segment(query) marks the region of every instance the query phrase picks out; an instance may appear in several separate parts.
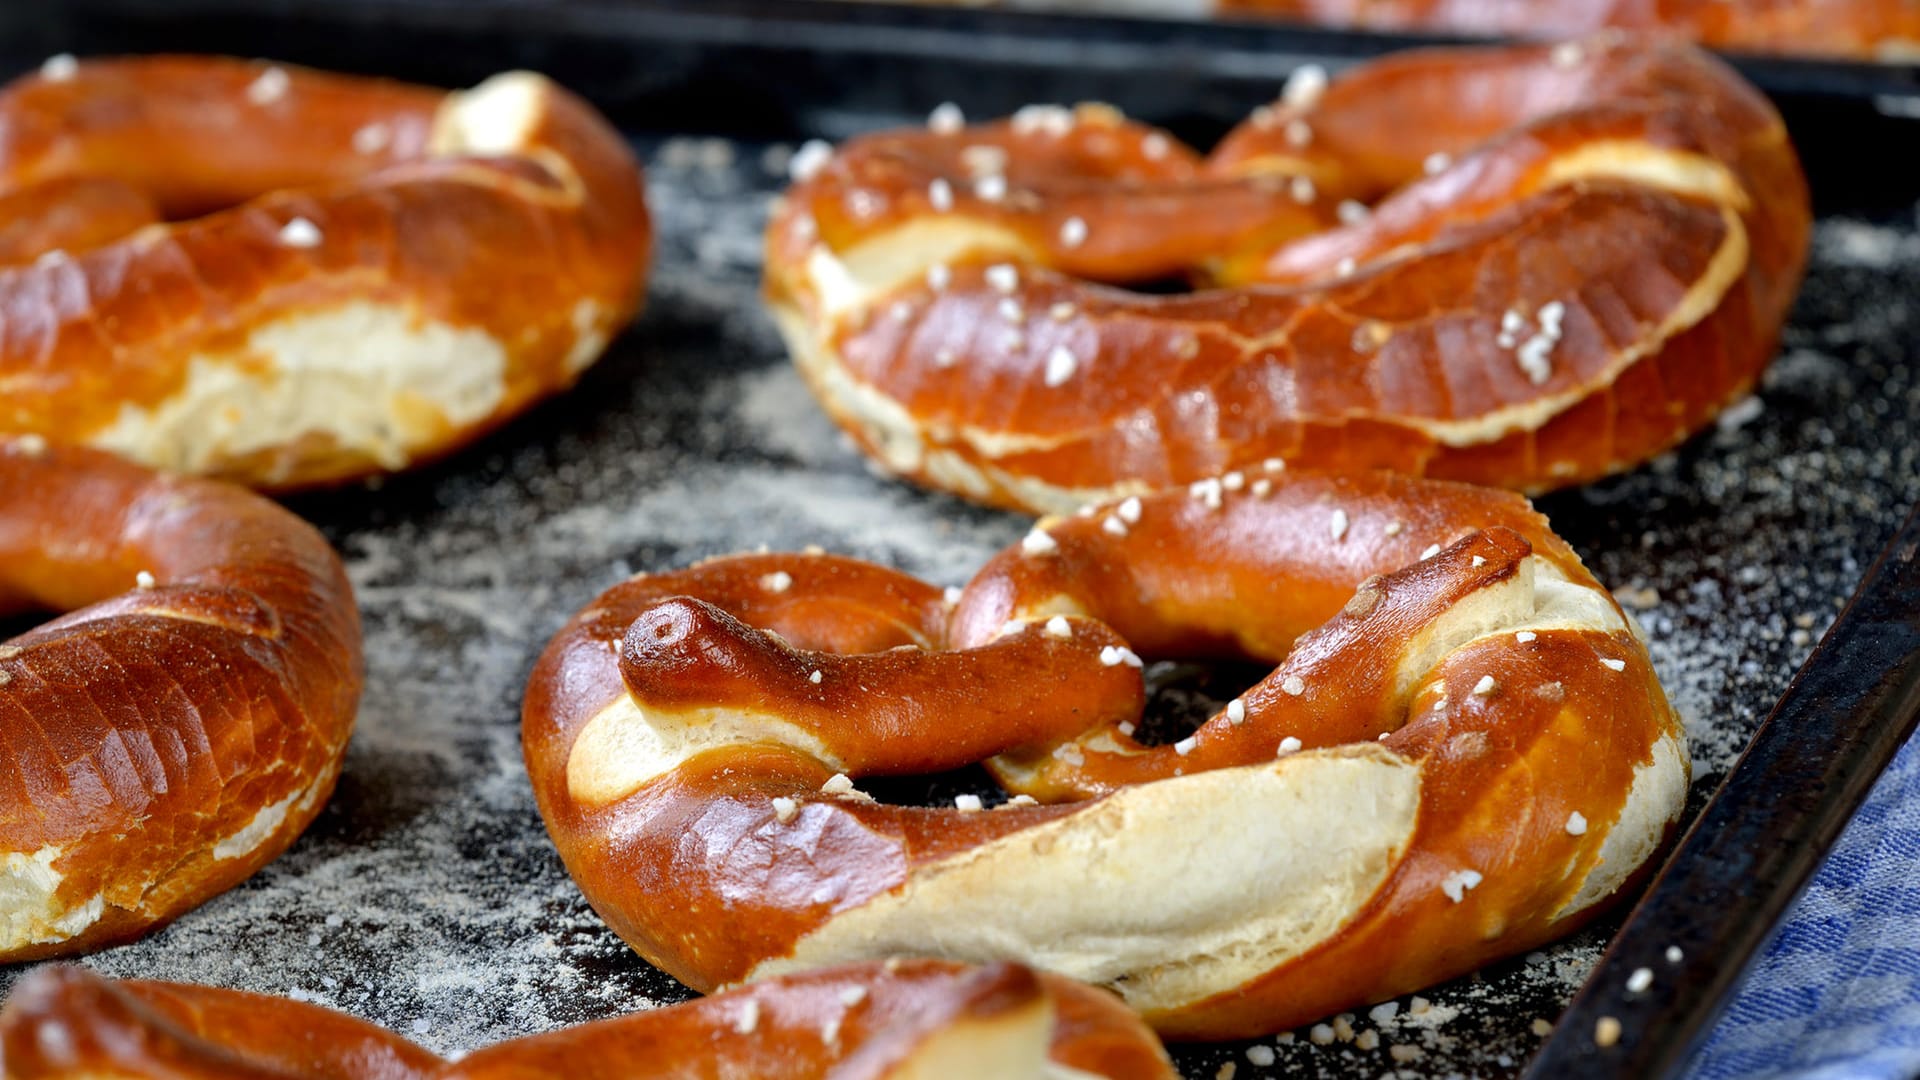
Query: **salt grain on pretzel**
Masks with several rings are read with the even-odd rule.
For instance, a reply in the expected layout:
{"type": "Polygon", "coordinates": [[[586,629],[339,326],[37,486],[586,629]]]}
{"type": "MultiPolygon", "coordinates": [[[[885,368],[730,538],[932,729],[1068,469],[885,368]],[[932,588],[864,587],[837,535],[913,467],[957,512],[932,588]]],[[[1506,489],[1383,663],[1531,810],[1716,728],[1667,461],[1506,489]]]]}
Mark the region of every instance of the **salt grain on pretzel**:
{"type": "Polygon", "coordinates": [[[576,380],[638,307],[651,241],[640,170],[624,140],[587,105],[535,74],[508,73],[461,93],[219,58],[153,57],[54,64],[0,92],[0,294],[0,370],[4,427],[104,449],[168,470],[211,473],[274,489],[334,482],[445,454],[576,380]]]}
{"type": "Polygon", "coordinates": [[[327,1008],[292,1000],[198,985],[110,980],[77,967],[48,967],[23,977],[0,1012],[0,1056],[9,1080],[94,1080],[101,1077],[255,1078],[277,1080],[525,1080],[535,1077],[677,1080],[691,1076],[896,1078],[969,1077],[1033,1080],[1065,1076],[1133,1080],[1177,1080],[1155,1036],[1109,994],[1012,964],[975,968],[938,961],[890,959],[785,977],[702,999],[498,1043],[447,1061],[391,1032],[327,1008]]]}
{"type": "Polygon", "coordinates": [[[940,588],[871,564],[827,556],[741,555],[626,583],[603,595],[548,646],[528,686],[522,736],[538,803],[571,873],[613,928],[651,962],[700,990],[841,960],[936,948],[953,958],[1025,962],[1112,987],[1163,1032],[1183,1037],[1252,1036],[1433,983],[1571,931],[1635,879],[1681,811],[1688,775],[1683,737],[1621,608],[1519,496],[1380,473],[1333,475],[1294,469],[1272,474],[1267,498],[1214,485],[1202,501],[1183,488],[1140,496],[1124,537],[1106,530],[1128,501],[1040,524],[1044,554],[1017,543],[990,562],[950,606],[940,588]],[[1176,743],[1149,747],[1135,739],[1144,699],[1138,656],[1240,656],[1277,665],[1270,675],[1176,743]],[[847,801],[820,790],[828,778],[940,772],[983,761],[1004,789],[1043,803],[984,811],[847,801]],[[1406,521],[1399,536],[1360,527],[1329,543],[1327,506],[1359,522],[1406,521]],[[793,826],[776,823],[773,797],[803,807],[793,826]],[[756,584],[773,571],[792,575],[790,589],[772,595],[756,584]],[[1422,561],[1428,536],[1459,537],[1422,561]],[[1563,827],[1576,807],[1590,826],[1579,835],[1563,827]],[[1624,674],[1594,663],[1595,654],[1623,659],[1624,674]]]}
{"type": "Polygon", "coordinates": [[[1775,109],[1720,61],[1682,45],[1596,38],[1568,65],[1549,47],[1419,51],[1356,67],[1331,82],[1301,74],[1270,124],[1246,123],[1206,158],[1139,124],[1073,128],[1045,139],[998,122],[942,134],[918,128],[851,139],[770,221],[765,288],[797,366],[829,413],[892,472],[986,502],[1051,513],[1143,487],[1186,483],[1271,456],[1337,470],[1372,466],[1537,492],[1632,468],[1678,443],[1749,392],[1772,353],[1806,256],[1810,213],[1800,167],[1775,109]],[[1098,390],[1061,394],[1047,347],[1000,354],[975,330],[1000,298],[975,275],[929,299],[925,319],[910,331],[873,323],[866,313],[919,290],[931,262],[1014,271],[1006,291],[1033,312],[1070,305],[1078,368],[1099,373],[1098,390]],[[918,190],[938,178],[956,183],[952,211],[935,217],[902,202],[873,220],[851,220],[839,204],[851,189],[918,190]],[[967,148],[996,150],[995,193],[967,194],[967,148]],[[1185,295],[1140,294],[1113,288],[1185,275],[1211,287],[1185,295]],[[930,379],[943,350],[978,362],[930,379]],[[1299,146],[1290,122],[1311,120],[1312,139],[1299,146]],[[816,235],[793,226],[810,215],[830,224],[816,235]]]}

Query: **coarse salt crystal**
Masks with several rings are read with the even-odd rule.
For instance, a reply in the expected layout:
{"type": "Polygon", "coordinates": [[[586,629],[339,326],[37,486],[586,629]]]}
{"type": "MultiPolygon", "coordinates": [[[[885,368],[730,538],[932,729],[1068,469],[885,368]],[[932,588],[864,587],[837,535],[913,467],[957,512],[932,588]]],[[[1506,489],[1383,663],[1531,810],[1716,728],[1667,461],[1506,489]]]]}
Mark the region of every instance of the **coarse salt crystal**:
{"type": "Polygon", "coordinates": [[[78,60],[72,53],[60,53],[47,58],[40,67],[40,74],[43,79],[54,82],[62,82],[70,80],[77,74],[78,60]]]}
{"type": "Polygon", "coordinates": [[[1307,64],[1294,69],[1287,78],[1282,90],[1281,101],[1286,105],[1305,110],[1314,107],[1326,91],[1329,81],[1325,68],[1315,64],[1307,64]]]}
{"type": "Polygon", "coordinates": [[[1035,528],[1024,537],[1021,543],[1021,550],[1028,555],[1043,555],[1057,551],[1058,544],[1050,534],[1041,529],[1035,528]]]}
{"type": "Polygon", "coordinates": [[[931,111],[928,118],[928,127],[934,132],[940,134],[952,134],[961,130],[965,124],[964,112],[953,102],[942,102],[931,111]]]}
{"type": "Polygon", "coordinates": [[[272,104],[285,96],[290,86],[290,77],[283,68],[272,66],[263,71],[246,89],[244,93],[249,102],[258,106],[272,104]]]}
{"type": "Polygon", "coordinates": [[[296,248],[312,248],[318,246],[322,240],[321,231],[313,222],[304,217],[294,217],[285,223],[280,229],[277,235],[278,241],[283,245],[296,248]]]}
{"type": "Polygon", "coordinates": [[[824,169],[833,157],[833,149],[831,145],[821,140],[815,139],[804,142],[788,162],[789,177],[796,182],[805,182],[811,179],[824,169]]]}
{"type": "Polygon", "coordinates": [[[1482,875],[1475,870],[1465,869],[1448,874],[1441,884],[1441,890],[1450,900],[1456,903],[1463,902],[1465,892],[1474,888],[1483,881],[1482,875]]]}
{"type": "Polygon", "coordinates": [[[1059,387],[1071,378],[1078,366],[1078,360],[1066,346],[1055,346],[1050,351],[1046,359],[1043,381],[1047,387],[1059,387]]]}

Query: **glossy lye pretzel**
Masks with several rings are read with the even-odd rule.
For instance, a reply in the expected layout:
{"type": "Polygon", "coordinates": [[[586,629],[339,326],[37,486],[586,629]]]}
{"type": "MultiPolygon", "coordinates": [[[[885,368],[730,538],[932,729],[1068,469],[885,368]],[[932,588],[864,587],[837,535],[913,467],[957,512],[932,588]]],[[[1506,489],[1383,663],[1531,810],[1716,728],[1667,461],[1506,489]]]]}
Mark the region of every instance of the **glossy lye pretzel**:
{"type": "Polygon", "coordinates": [[[928,1080],[975,1077],[997,1080],[1177,1080],[1153,1034],[1107,993],[1009,964],[977,969],[934,960],[850,965],[779,979],[715,997],[504,1042],[449,1062],[383,1029],[319,1006],[243,992],[160,982],[114,982],[76,968],[46,968],[23,979],[0,1013],[0,1066],[8,1080],[510,1080],[701,1080],[734,1076],[762,1080],[928,1080]]]}
{"type": "Polygon", "coordinates": [[[1920,7],[1909,0],[1527,0],[1517,3],[1491,3],[1486,0],[1217,0],[1214,6],[1219,13],[1258,14],[1327,25],[1389,31],[1520,37],[1546,39],[1573,36],[1606,28],[1658,32],[1732,51],[1909,61],[1920,55],[1920,7]]]}
{"type": "Polygon", "coordinates": [[[1639,873],[1680,811],[1689,771],[1682,736],[1627,618],[1547,524],[1516,494],[1379,473],[1319,474],[1271,464],[1043,522],[953,594],[881,566],[823,554],[733,556],[632,580],[605,593],[557,635],[536,667],[525,703],[522,738],[541,811],[571,873],[602,917],[647,960],[702,991],[830,962],[927,952],[970,961],[1013,960],[1113,988],[1164,1035],[1211,1039],[1264,1033],[1438,981],[1570,931],[1639,873]],[[1250,656],[1278,666],[1185,740],[1149,748],[1133,737],[1143,704],[1142,657],[1250,656]],[[860,792],[860,777],[946,770],[984,759],[1014,799],[987,810],[971,795],[944,809],[879,804],[860,792]]]}
{"type": "Polygon", "coordinates": [[[1205,158],[1106,107],[1031,108],[1004,122],[968,127],[951,111],[936,112],[927,129],[878,133],[799,155],[794,186],[768,229],[766,291],[800,371],[828,411],[888,470],[978,500],[1045,513],[1276,459],[1335,470],[1371,467],[1539,492],[1625,470],[1676,444],[1752,387],[1770,355],[1805,261],[1810,211],[1798,162],[1773,107],[1721,63],[1687,46],[1603,37],[1552,47],[1414,51],[1364,65],[1331,82],[1310,70],[1205,158]],[[1113,287],[1179,275],[1213,287],[1181,295],[1148,295],[1113,287]]]}
{"type": "Polygon", "coordinates": [[[0,373],[0,430],[106,449],[159,468],[212,474],[275,490],[339,481],[447,453],[575,380],[633,314],[641,298],[651,236],[639,166],[621,137],[587,105],[536,74],[510,72],[462,93],[213,57],[157,57],[79,62],[61,56],[0,92],[0,373]]]}
{"type": "Polygon", "coordinates": [[[0,440],[0,610],[69,612],[0,646],[0,961],[78,952],[132,938],[236,884],[285,850],[322,808],[338,776],[362,686],[360,627],[349,583],[337,557],[316,530],[264,499],[220,483],[164,477],[94,450],[50,448],[36,436],[0,440]]]}

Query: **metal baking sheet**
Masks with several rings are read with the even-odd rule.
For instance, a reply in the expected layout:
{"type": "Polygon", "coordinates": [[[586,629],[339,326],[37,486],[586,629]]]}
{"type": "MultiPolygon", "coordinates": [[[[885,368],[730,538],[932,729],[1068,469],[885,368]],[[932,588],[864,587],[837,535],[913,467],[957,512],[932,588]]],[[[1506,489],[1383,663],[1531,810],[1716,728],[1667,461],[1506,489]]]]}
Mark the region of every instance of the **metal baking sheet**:
{"type": "MultiPolygon", "coordinates": [[[[596,99],[630,132],[647,163],[660,243],[647,312],[576,389],[445,464],[382,484],[296,499],[347,557],[368,626],[369,685],[343,781],[325,813],[286,857],[155,937],[87,960],[110,975],[181,979],[303,997],[371,1018],[443,1052],[685,998],[687,992],[642,963],[597,920],[566,877],[535,812],[519,755],[520,687],[543,642],[576,609],[623,576],[739,549],[817,544],[958,585],[991,553],[1025,532],[1026,518],[980,509],[872,474],[809,400],[758,301],[760,227],[797,138],[914,121],[943,99],[983,116],[1030,101],[1107,98],[1194,139],[1208,138],[1274,92],[1273,80],[1222,81],[1172,54],[1154,80],[995,59],[983,48],[944,62],[829,51],[743,32],[734,42],[647,36],[662,5],[344,0],[264,6],[100,0],[0,13],[0,64],[20,72],[48,53],[178,49],[232,52],[460,86],[509,65],[543,69],[596,99]]],[[[1920,493],[1920,311],[1920,179],[1865,167],[1865,150],[1914,133],[1858,103],[1820,95],[1787,103],[1811,164],[1821,211],[1809,280],[1762,392],[1693,442],[1634,474],[1541,501],[1558,528],[1641,618],[1666,688],[1687,720],[1695,761],[1694,808],[1703,803],[1920,493]]],[[[1178,1048],[1186,1076],[1212,1079],[1231,1061],[1239,1076],[1511,1076],[1542,1043],[1535,1024],[1556,1018],[1597,961],[1617,920],[1399,1003],[1393,1017],[1353,1016],[1353,1030],[1379,1032],[1378,1048],[1283,1035],[1271,1066],[1253,1066],[1243,1044],[1178,1048]]],[[[1173,718],[1234,690],[1235,674],[1163,669],[1155,706],[1173,718]]],[[[961,773],[895,789],[898,798],[945,800],[980,779],[961,773]]]]}

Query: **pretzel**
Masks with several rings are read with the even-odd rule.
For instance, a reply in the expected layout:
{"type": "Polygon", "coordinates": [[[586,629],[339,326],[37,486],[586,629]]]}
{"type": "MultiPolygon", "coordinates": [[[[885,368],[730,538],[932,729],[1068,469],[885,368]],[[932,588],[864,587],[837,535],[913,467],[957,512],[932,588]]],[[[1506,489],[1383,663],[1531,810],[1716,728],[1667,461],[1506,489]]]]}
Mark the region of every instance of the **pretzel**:
{"type": "Polygon", "coordinates": [[[631,580],[604,593],[555,637],[536,666],[524,705],[523,743],[540,810],[571,874],[598,912],[646,960],[698,990],[910,949],[976,962],[1014,960],[1113,988],[1165,1036],[1244,1038],[1427,985],[1572,931],[1640,875],[1681,810],[1689,773],[1682,731],[1622,610],[1519,495],[1375,472],[1348,475],[1276,470],[1226,476],[1042,522],[949,600],[939,588],[879,566],[823,554],[741,555],[631,580]],[[1141,656],[1248,656],[1278,667],[1180,743],[1147,748],[1132,737],[1142,709],[1141,656]],[[851,778],[947,770],[985,759],[1015,799],[986,811],[972,795],[945,809],[883,805],[863,796],[851,778]]]}
{"type": "Polygon", "coordinates": [[[766,1080],[930,1080],[937,1077],[1178,1080],[1156,1038],[1108,994],[1011,964],[977,969],[937,961],[911,960],[851,966],[773,980],[732,993],[496,1044],[451,1063],[387,1031],[323,1007],[243,992],[162,982],[117,982],[71,967],[48,967],[23,978],[0,1013],[0,1057],[10,1080],[278,1080],[515,1080],[544,1077],[594,1080],[749,1076],[766,1080]]]}
{"type": "Polygon", "coordinates": [[[1415,51],[1357,68],[1331,85],[1308,73],[1204,158],[1103,106],[1029,108],[1006,122],[968,128],[942,110],[925,130],[886,132],[800,155],[796,183],[768,228],[766,291],[798,367],[827,410],[887,470],[980,501],[1046,513],[1277,459],[1333,470],[1373,467],[1538,492],[1625,470],[1676,444],[1752,387],[1770,355],[1805,261],[1810,220],[1804,180],[1777,113],[1729,69],[1692,48],[1601,39],[1559,47],[1415,51]],[[1196,273],[1219,287],[1179,296],[1143,295],[1110,286],[1196,273]]]}
{"type": "Polygon", "coordinates": [[[133,938],[240,882],[285,850],[320,810],[334,786],[350,734],[363,678],[359,621],[349,584],[339,560],[316,530],[264,499],[224,484],[159,476],[106,454],[81,448],[53,449],[29,436],[0,441],[0,612],[56,609],[69,613],[0,645],[0,881],[0,962],[74,953],[133,938]]]}
{"type": "Polygon", "coordinates": [[[212,474],[275,490],[332,483],[446,454],[575,380],[637,310],[651,238],[639,166],[620,136],[587,105],[536,74],[506,73],[462,94],[225,58],[164,57],[77,62],[62,56],[0,92],[0,297],[0,429],[106,449],[159,468],[212,474]]]}
{"type": "Polygon", "coordinates": [[[1580,35],[1605,28],[1666,33],[1710,46],[1740,52],[1911,62],[1920,51],[1920,10],[1906,0],[1672,0],[1527,0],[1523,3],[1487,3],[1482,0],[1214,0],[1218,14],[1267,16],[1316,24],[1382,31],[1435,33],[1551,39],[1580,35]]]}

